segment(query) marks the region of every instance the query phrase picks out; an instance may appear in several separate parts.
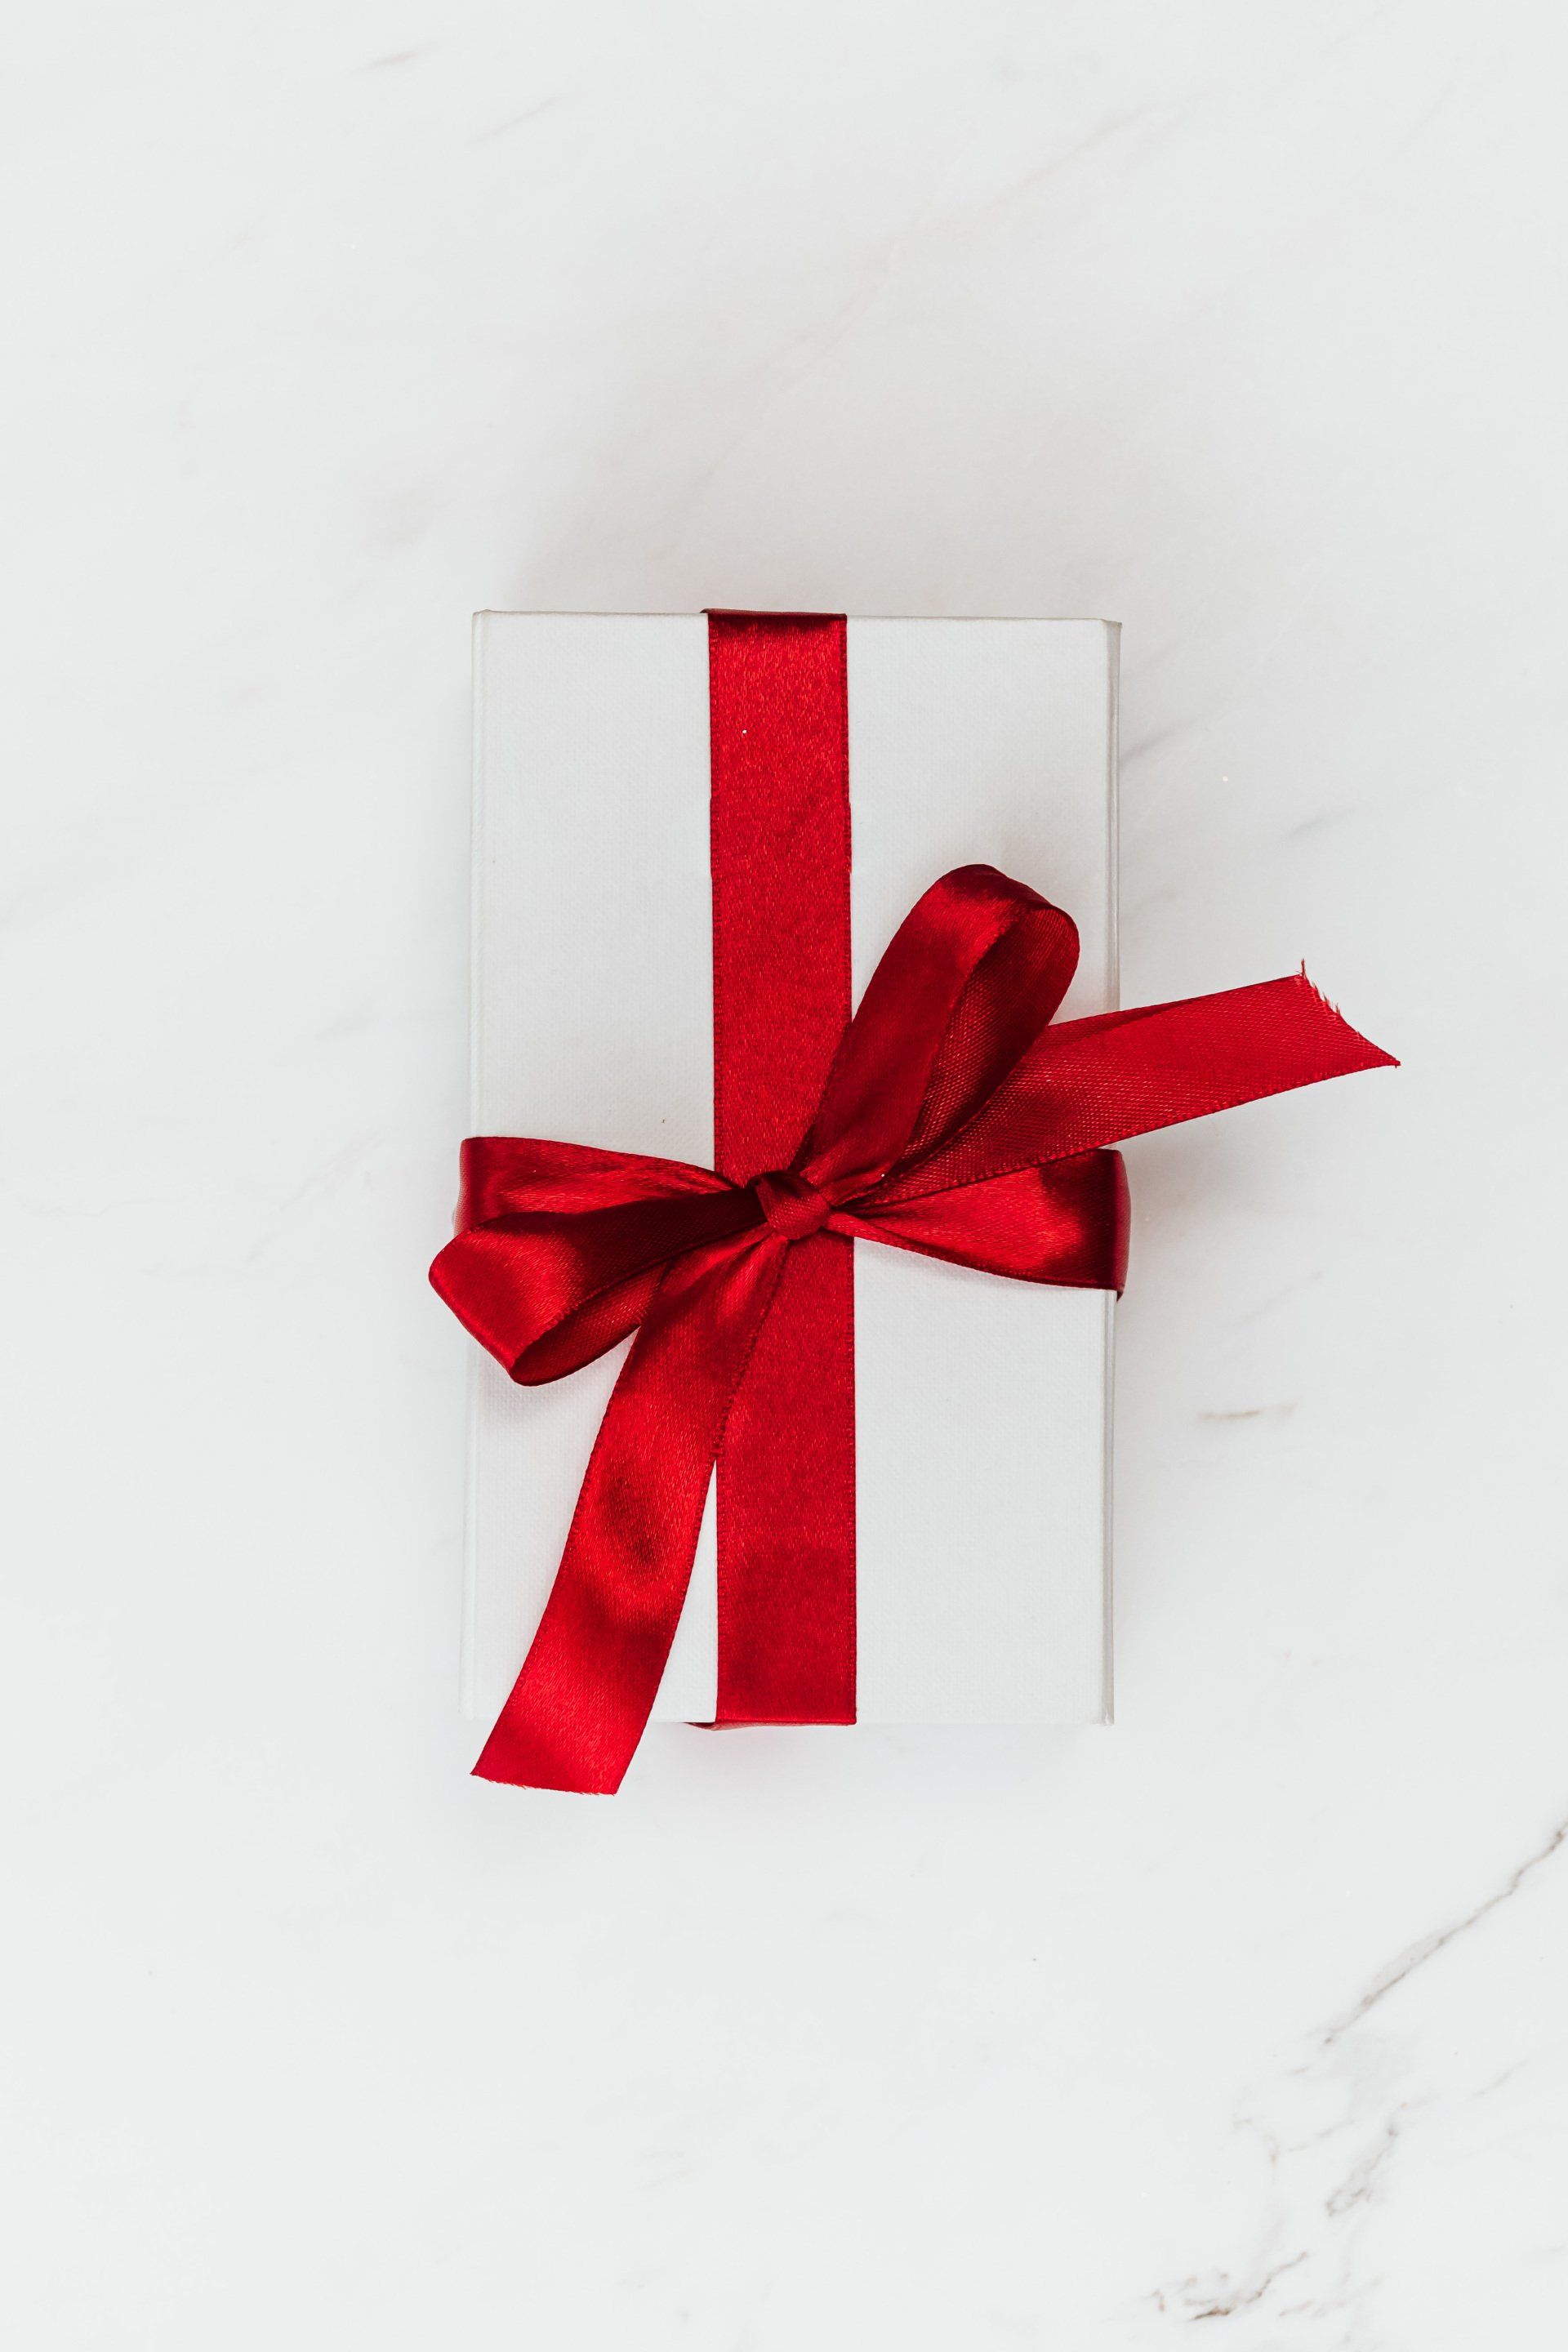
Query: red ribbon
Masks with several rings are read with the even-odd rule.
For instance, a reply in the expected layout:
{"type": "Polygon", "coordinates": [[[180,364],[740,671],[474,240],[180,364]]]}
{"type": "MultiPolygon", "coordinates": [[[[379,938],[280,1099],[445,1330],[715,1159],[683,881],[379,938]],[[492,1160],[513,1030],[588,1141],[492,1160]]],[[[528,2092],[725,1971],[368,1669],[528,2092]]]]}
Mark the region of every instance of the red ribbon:
{"type": "Polygon", "coordinates": [[[1392,1059],[1349,1027],[1301,975],[1182,1002],[1052,1024],[1078,960],[1075,925],[1031,889],[983,865],[958,868],[931,886],[900,928],[847,1024],[847,827],[842,623],[816,616],[721,616],[712,621],[717,1170],[560,1143],[484,1137],[466,1141],[457,1234],[430,1269],[435,1288],[517,1381],[557,1380],[635,1333],[593,1449],[557,1578],[525,1664],[475,1769],[491,1780],[589,1792],[617,1789],[652,1708],[686,1594],[710,1479],[721,1465],[720,1722],[853,1720],[854,1567],[852,1240],[877,1241],[1027,1282],[1120,1290],[1126,1265],[1127,1199],[1119,1140],[1392,1059]]]}
{"type": "MultiPolygon", "coordinates": [[[[841,616],[714,614],[709,620],[713,947],[715,1168],[740,1185],[787,1164],[810,1126],[852,1009],[846,624],[841,616]]],[[[727,1422],[716,1467],[718,1679],[716,1722],[853,1722],[857,1676],[854,1249],[847,1238],[831,1235],[789,1254],[727,1422]]]]}

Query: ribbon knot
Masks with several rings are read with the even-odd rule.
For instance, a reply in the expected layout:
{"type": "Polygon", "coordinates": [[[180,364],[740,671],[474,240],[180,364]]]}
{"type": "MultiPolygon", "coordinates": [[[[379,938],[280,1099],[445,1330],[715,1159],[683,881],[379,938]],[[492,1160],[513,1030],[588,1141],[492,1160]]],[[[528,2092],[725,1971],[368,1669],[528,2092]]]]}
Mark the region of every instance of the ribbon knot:
{"type": "Polygon", "coordinates": [[[803,1240],[820,1230],[833,1213],[833,1202],[805,1178],[786,1170],[763,1174],[755,1179],[752,1187],[768,1226],[787,1243],[803,1240]]]}

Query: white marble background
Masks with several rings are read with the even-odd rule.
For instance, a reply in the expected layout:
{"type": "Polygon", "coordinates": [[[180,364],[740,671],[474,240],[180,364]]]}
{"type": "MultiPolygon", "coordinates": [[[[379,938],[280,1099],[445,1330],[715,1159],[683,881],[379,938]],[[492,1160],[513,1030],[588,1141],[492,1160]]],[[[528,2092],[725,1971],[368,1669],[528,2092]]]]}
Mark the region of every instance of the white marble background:
{"type": "Polygon", "coordinates": [[[1561,116],[1568,30],[1555,0],[275,0],[88,1],[16,20],[8,34],[5,980],[6,2030],[9,2256],[0,2315],[25,2352],[476,2352],[497,2344],[692,2352],[1155,2352],[1197,2331],[1206,2352],[1556,2352],[1567,2298],[1568,1608],[1562,1539],[1563,344],[1561,116]],[[1135,1277],[1121,1324],[1118,1728],[1112,1733],[657,1734],[619,1801],[530,1797],[473,1782],[455,1691],[465,1340],[423,1283],[448,1215],[463,1110],[468,614],[479,604],[692,609],[705,603],[1114,614],[1125,626],[1124,972],[1130,1002],[1310,968],[1405,1066],[1135,1147],[1135,1277]]]}

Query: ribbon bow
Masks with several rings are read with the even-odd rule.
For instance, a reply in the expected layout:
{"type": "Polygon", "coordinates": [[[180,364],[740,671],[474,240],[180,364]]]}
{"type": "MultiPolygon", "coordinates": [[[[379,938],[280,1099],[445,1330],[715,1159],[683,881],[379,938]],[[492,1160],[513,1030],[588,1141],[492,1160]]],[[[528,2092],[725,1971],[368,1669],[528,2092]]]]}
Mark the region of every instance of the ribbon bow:
{"type": "Polygon", "coordinates": [[[810,1129],[788,1166],[736,1184],[698,1166],[554,1142],[485,1137],[466,1141],[457,1236],[434,1261],[431,1281],[467,1328],[523,1385],[559,1380],[636,1332],[595,1444],[554,1587],[526,1661],[475,1769],[483,1777],[528,1785],[606,1792],[618,1787],[650,1713],[685,1598],[710,1476],[789,1261],[855,1240],[876,1241],[1026,1282],[1121,1290],[1129,1213],[1118,1140],[1256,1098],[1393,1060],[1349,1027],[1301,975],[1204,997],[1051,1025],[1078,961],[1078,931],[1068,915],[989,866],[973,865],[946,874],[923,895],[893,938],[845,1032],[810,1129]]]}

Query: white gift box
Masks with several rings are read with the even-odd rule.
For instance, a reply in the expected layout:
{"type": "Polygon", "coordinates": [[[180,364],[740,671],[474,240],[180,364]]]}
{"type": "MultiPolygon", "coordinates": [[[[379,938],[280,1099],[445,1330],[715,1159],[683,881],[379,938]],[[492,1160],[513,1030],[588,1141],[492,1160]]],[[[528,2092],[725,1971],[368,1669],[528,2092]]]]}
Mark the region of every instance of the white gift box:
{"type": "MultiPolygon", "coordinates": [[[[708,626],[703,616],[487,614],[476,618],[472,1133],[553,1139],[708,1164],[713,1160],[708,626]]],[[[897,1249],[855,1243],[858,1717],[879,1723],[1100,1723],[1110,1715],[1109,1477],[1112,1297],[1005,1280],[897,1249]]],[[[1099,621],[850,619],[847,628],[856,1001],[898,924],[930,882],[955,866],[986,862],[1037,889],[1078,923],[1081,959],[1060,1018],[1114,1008],[1117,628],[1099,621]]],[[[523,1389],[475,1349],[462,1680],[466,1711],[489,1720],[504,1703],[542,1612],[624,1346],[552,1386],[523,1389]]],[[[654,1713],[656,1719],[710,1720],[716,1691],[715,1543],[711,1491],[689,1591],[654,1713]]]]}

